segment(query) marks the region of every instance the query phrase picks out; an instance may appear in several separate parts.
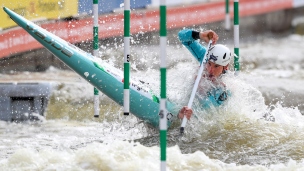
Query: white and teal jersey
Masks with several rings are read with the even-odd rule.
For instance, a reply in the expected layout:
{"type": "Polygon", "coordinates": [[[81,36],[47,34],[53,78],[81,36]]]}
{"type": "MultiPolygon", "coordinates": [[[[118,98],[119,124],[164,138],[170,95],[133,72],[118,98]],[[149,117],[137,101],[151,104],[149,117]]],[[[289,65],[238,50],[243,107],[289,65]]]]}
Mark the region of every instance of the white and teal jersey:
{"type": "Polygon", "coordinates": [[[225,90],[225,88],[219,87],[215,87],[217,88],[213,88],[206,93],[206,94],[202,96],[198,96],[199,101],[202,108],[207,109],[211,108],[212,107],[217,107],[223,104],[231,94],[229,90],[225,90]]]}

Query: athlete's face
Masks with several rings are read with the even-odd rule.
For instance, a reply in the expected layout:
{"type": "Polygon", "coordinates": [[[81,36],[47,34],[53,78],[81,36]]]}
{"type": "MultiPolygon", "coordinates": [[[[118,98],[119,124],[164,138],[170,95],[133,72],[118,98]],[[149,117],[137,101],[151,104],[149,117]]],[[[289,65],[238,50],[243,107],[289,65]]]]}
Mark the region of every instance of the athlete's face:
{"type": "Polygon", "coordinates": [[[214,63],[210,61],[208,61],[206,65],[207,75],[210,80],[213,80],[219,77],[223,72],[225,70],[228,68],[228,64],[227,66],[222,66],[214,63]]]}

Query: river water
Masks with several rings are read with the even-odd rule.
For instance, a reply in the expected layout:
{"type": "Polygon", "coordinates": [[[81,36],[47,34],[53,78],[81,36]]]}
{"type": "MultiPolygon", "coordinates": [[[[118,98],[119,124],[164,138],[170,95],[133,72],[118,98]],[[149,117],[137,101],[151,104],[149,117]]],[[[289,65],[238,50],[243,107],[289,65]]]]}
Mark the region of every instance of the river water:
{"type": "MultiPolygon", "coordinates": [[[[304,170],[304,119],[303,115],[304,75],[304,37],[299,35],[289,35],[281,37],[270,36],[258,38],[254,41],[248,41],[240,44],[241,64],[241,71],[236,74],[232,71],[224,77],[224,81],[232,93],[230,100],[220,108],[201,109],[195,99],[193,107],[195,115],[187,124],[184,137],[178,137],[178,130],[181,122],[177,119],[168,131],[167,170],[177,171],[182,170],[266,170],[304,170]]],[[[44,118],[37,122],[17,123],[0,122],[0,170],[45,170],[49,171],[86,170],[143,170],[152,171],[160,169],[160,153],[158,131],[149,127],[133,116],[124,116],[122,108],[104,95],[100,94],[100,105],[101,109],[99,118],[93,118],[93,87],[79,76],[72,71],[64,71],[51,67],[47,71],[39,73],[21,72],[14,72],[0,75],[1,82],[49,82],[53,88],[44,118]]],[[[178,44],[169,44],[167,48],[167,93],[168,99],[180,106],[187,105],[198,65],[185,48],[178,44]]],[[[144,80],[155,93],[159,95],[159,47],[152,45],[140,45],[132,44],[131,78],[144,80]]],[[[121,69],[123,65],[123,48],[121,44],[114,47],[102,47],[101,55],[111,64],[121,69]]],[[[233,44],[226,45],[233,51],[233,44]]]]}

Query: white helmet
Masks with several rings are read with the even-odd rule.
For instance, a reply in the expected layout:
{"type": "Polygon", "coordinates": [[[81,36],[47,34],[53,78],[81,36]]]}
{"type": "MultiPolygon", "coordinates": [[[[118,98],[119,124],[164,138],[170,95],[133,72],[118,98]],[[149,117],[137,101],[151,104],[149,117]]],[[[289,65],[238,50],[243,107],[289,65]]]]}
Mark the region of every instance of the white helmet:
{"type": "Polygon", "coordinates": [[[209,51],[207,55],[207,59],[214,63],[223,66],[227,66],[225,65],[229,64],[231,57],[231,53],[229,49],[225,46],[221,44],[217,44],[213,46],[211,46],[209,51]]]}

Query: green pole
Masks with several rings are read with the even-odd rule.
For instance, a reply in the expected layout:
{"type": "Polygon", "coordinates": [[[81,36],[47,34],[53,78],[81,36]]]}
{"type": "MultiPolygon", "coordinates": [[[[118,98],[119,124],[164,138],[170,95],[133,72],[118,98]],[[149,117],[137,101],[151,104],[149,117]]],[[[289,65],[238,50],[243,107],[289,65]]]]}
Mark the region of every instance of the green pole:
{"type": "Polygon", "coordinates": [[[129,115],[130,101],[130,93],[129,89],[130,81],[130,62],[129,64],[130,56],[130,0],[124,0],[124,115],[129,115]]]}
{"type": "MultiPolygon", "coordinates": [[[[99,50],[98,35],[98,0],[93,0],[93,18],[94,22],[93,29],[93,55],[97,57],[99,56],[98,54],[99,50]]],[[[95,86],[94,89],[94,117],[99,117],[99,110],[100,112],[99,105],[99,93],[97,88],[95,86]]]]}
{"type": "Polygon", "coordinates": [[[167,119],[166,98],[166,44],[167,40],[166,19],[166,0],[160,0],[160,67],[161,81],[160,86],[161,84],[160,90],[161,88],[160,95],[161,99],[160,100],[160,114],[159,112],[160,120],[160,125],[159,123],[160,129],[160,157],[161,163],[160,167],[162,171],[166,170],[166,153],[167,139],[167,119]]]}
{"type": "Polygon", "coordinates": [[[237,56],[234,56],[234,67],[235,71],[239,71],[240,70],[239,61],[239,0],[234,0],[234,54],[237,56]]]}
{"type": "Polygon", "coordinates": [[[225,7],[226,7],[225,10],[225,15],[226,13],[225,18],[225,28],[228,32],[230,29],[230,22],[229,7],[229,0],[226,0],[225,7]]]}

